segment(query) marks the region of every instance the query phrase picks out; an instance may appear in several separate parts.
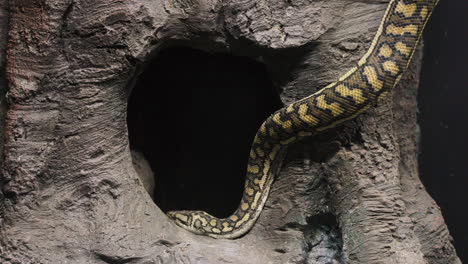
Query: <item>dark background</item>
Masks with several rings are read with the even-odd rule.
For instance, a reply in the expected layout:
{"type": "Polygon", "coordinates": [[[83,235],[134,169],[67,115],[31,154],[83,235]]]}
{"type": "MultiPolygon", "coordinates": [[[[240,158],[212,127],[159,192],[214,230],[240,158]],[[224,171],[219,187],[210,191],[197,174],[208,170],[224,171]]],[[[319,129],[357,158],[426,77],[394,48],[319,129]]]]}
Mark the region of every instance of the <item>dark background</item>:
{"type": "Polygon", "coordinates": [[[419,91],[419,121],[421,132],[420,176],[430,194],[441,208],[459,256],[463,262],[468,262],[468,146],[468,73],[467,69],[468,27],[467,19],[468,13],[468,0],[441,0],[426,28],[425,37],[425,50],[421,83],[419,91]]]}

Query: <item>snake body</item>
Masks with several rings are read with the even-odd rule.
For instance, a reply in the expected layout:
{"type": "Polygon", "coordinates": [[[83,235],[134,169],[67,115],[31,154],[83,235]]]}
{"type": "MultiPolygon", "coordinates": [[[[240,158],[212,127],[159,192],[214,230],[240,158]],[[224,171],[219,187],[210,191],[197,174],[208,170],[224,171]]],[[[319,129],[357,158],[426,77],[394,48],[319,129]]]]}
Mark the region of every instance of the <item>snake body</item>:
{"type": "Polygon", "coordinates": [[[281,162],[281,157],[280,153],[293,143],[334,126],[357,116],[375,104],[389,92],[398,82],[402,74],[406,70],[415,50],[425,25],[438,1],[439,0],[391,0],[375,36],[368,50],[355,66],[335,82],[313,94],[277,111],[265,120],[258,130],[251,147],[248,164],[244,193],[238,209],[229,217],[221,219],[202,211],[172,211],[167,214],[177,225],[194,233],[219,238],[236,238],[245,234],[253,226],[261,211],[268,196],[275,174],[275,166],[281,162]]]}

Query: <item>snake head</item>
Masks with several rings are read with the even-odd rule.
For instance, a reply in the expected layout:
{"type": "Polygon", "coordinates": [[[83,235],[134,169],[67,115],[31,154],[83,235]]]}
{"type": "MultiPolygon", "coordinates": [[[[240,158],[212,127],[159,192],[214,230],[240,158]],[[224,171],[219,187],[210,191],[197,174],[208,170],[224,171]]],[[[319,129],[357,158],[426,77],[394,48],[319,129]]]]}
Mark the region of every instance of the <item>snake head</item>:
{"type": "Polygon", "coordinates": [[[166,214],[171,219],[180,227],[197,234],[206,234],[209,230],[208,224],[208,220],[211,216],[205,212],[201,211],[187,211],[184,210],[180,211],[171,211],[166,214]]]}

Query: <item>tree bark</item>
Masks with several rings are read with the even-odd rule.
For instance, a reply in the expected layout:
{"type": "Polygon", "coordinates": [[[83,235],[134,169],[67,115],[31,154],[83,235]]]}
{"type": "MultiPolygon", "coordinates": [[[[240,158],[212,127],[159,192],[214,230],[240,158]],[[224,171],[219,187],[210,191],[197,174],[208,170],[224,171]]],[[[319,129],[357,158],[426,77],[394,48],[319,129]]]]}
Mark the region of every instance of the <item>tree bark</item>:
{"type": "MultiPolygon", "coordinates": [[[[8,30],[8,5],[7,1],[0,1],[0,131],[5,131],[4,130],[4,121],[6,110],[6,100],[5,96],[7,89],[7,82],[5,74],[6,72],[6,50],[8,30]]],[[[4,133],[2,132],[0,134],[0,153],[3,153],[3,149],[4,133]]],[[[0,165],[3,164],[3,155],[0,155],[0,165]]],[[[2,182],[0,179],[0,188],[2,188],[2,182]]]]}
{"type": "MultiPolygon", "coordinates": [[[[0,74],[0,97],[9,101],[3,129],[4,140],[0,203],[0,263],[393,263],[461,263],[456,254],[439,208],[425,190],[417,175],[418,134],[416,97],[422,53],[418,53],[398,86],[385,101],[353,121],[291,147],[265,207],[256,225],[246,236],[235,240],[218,240],[194,235],[176,227],[152,201],[139,180],[132,163],[126,125],[126,106],[130,90],[144,67],[164,47],[181,45],[213,52],[226,52],[249,57],[265,63],[281,90],[281,97],[285,105],[314,92],[346,72],[366,52],[388,3],[379,1],[257,1],[176,0],[152,1],[10,0],[8,9],[7,2],[0,2],[0,19],[9,11],[9,21],[0,20],[0,40],[8,34],[6,70],[7,86],[0,74]]],[[[5,50],[0,48],[0,66],[5,64],[5,50]]]]}

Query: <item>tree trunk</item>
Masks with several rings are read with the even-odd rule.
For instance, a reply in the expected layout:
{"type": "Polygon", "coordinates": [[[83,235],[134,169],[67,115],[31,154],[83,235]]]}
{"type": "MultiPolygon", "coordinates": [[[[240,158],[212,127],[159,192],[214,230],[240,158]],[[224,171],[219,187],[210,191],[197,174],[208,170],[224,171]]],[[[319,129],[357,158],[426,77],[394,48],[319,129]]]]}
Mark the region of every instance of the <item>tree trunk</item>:
{"type": "Polygon", "coordinates": [[[418,52],[400,83],[386,100],[353,121],[297,144],[290,148],[263,212],[252,230],[242,238],[234,240],[218,240],[191,234],[175,226],[153,202],[140,182],[132,164],[126,122],[127,102],[131,89],[148,62],[157,58],[162,49],[176,45],[249,57],[264,63],[281,91],[280,97],[285,105],[302,98],[331,82],[352,67],[369,46],[387,4],[380,1],[257,1],[176,0],[154,1],[9,0],[0,2],[0,40],[8,39],[7,51],[0,45],[0,70],[7,75],[0,75],[1,118],[5,112],[5,97],[9,104],[0,128],[4,133],[2,191],[0,198],[0,263],[393,263],[461,263],[456,254],[439,208],[425,190],[417,175],[418,134],[416,97],[422,53],[418,52]]]}

